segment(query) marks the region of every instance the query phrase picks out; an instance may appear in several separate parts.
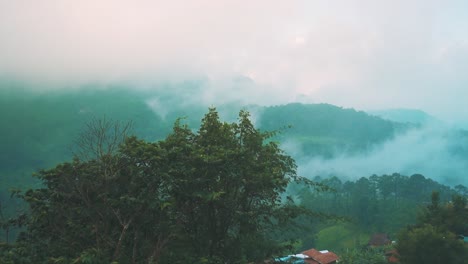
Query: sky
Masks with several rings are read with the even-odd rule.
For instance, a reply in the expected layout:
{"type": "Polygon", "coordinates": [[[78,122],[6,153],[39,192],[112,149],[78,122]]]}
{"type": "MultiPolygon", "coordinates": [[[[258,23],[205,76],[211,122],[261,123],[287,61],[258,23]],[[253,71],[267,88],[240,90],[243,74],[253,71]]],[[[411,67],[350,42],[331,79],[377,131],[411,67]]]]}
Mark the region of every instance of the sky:
{"type": "Polygon", "coordinates": [[[204,79],[208,84],[204,97],[210,100],[243,100],[247,103],[276,104],[296,101],[312,103],[324,102],[364,110],[395,108],[420,109],[449,122],[468,122],[468,109],[465,105],[468,98],[468,1],[462,0],[264,0],[248,1],[238,0],[42,0],[0,0],[0,77],[14,78],[52,85],[42,85],[40,89],[48,89],[95,81],[109,82],[130,81],[142,83],[204,79]]]}

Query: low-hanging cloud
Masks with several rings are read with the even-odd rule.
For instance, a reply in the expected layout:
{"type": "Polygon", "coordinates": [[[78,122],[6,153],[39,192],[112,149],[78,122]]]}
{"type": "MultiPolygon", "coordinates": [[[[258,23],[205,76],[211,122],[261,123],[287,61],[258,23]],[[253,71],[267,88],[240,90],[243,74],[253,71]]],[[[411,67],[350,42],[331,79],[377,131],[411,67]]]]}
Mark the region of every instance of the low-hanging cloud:
{"type": "Polygon", "coordinates": [[[314,0],[276,1],[202,0],[198,1],[122,0],[42,0],[0,0],[0,75],[46,83],[43,87],[52,87],[48,83],[60,83],[59,87],[70,87],[72,83],[95,81],[107,82],[122,81],[149,82],[190,80],[200,78],[210,80],[203,93],[206,100],[237,100],[241,97],[264,103],[290,102],[300,97],[303,102],[324,102],[362,109],[399,107],[424,109],[442,119],[457,120],[468,120],[468,110],[464,110],[465,100],[468,96],[468,78],[466,74],[468,57],[468,18],[463,11],[468,9],[468,2],[459,0],[429,1],[314,0]],[[242,89],[230,84],[230,80],[238,76],[251,79],[254,85],[242,89]]]}
{"type": "Polygon", "coordinates": [[[296,152],[299,148],[293,148],[293,145],[288,145],[294,156],[300,157],[299,168],[299,173],[304,176],[313,177],[318,175],[325,176],[334,175],[353,180],[363,177],[367,177],[374,174],[381,175],[385,174],[400,173],[406,175],[410,175],[418,173],[445,184],[453,185],[462,184],[468,186],[468,179],[465,173],[468,169],[468,163],[462,154],[456,152],[463,147],[467,147],[466,142],[460,142],[461,138],[455,131],[447,127],[441,127],[439,123],[437,126],[431,125],[413,129],[390,140],[380,145],[375,146],[373,150],[367,153],[354,155],[338,154],[332,159],[326,159],[314,157],[303,157],[300,152],[296,152]]]}

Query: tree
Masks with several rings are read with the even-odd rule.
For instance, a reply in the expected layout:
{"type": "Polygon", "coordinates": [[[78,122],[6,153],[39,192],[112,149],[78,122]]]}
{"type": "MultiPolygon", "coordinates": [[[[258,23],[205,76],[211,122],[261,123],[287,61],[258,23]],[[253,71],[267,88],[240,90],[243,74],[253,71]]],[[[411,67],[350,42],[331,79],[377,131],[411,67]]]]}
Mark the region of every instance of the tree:
{"type": "Polygon", "coordinates": [[[450,232],[441,230],[429,224],[426,224],[422,226],[411,228],[400,233],[398,237],[397,250],[400,256],[400,262],[403,264],[414,264],[418,263],[437,264],[449,263],[454,264],[461,264],[466,263],[467,254],[467,250],[462,241],[458,240],[454,234],[450,232]]]}
{"type": "Polygon", "coordinates": [[[420,215],[418,220],[420,224],[429,224],[439,228],[453,233],[457,235],[468,235],[468,218],[467,199],[459,195],[453,195],[451,202],[446,204],[440,204],[440,196],[438,192],[432,192],[432,201],[430,205],[423,209],[420,215]]]}
{"type": "Polygon", "coordinates": [[[460,196],[455,195],[451,203],[444,205],[440,204],[440,196],[438,192],[433,192],[431,198],[432,202],[422,212],[416,225],[405,229],[400,232],[398,236],[397,251],[401,257],[400,259],[402,264],[411,263],[465,263],[468,256],[468,249],[461,240],[457,239],[457,235],[467,233],[468,219],[468,209],[466,209],[466,199],[460,196]]]}
{"type": "Polygon", "coordinates": [[[468,197],[468,187],[467,187],[463,185],[459,184],[454,187],[454,188],[459,195],[468,197]]]}
{"type": "Polygon", "coordinates": [[[291,158],[283,153],[275,142],[266,140],[273,134],[258,131],[249,120],[249,113],[240,111],[238,122],[231,124],[221,122],[215,109],[210,109],[203,119],[197,134],[177,123],[172,134],[167,138],[163,145],[171,158],[173,187],[171,195],[174,199],[174,204],[179,210],[179,219],[185,235],[180,248],[185,252],[192,250],[191,255],[201,259],[220,259],[226,262],[241,258],[252,259],[264,259],[272,249],[263,249],[258,246],[272,243],[267,231],[281,219],[295,215],[293,208],[283,205],[282,194],[291,180],[300,180],[295,173],[295,163],[291,158]]]}
{"type": "Polygon", "coordinates": [[[30,262],[39,263],[47,262],[102,263],[116,262],[120,263],[197,262],[231,262],[263,259],[279,249],[279,243],[271,234],[277,227],[305,211],[295,205],[283,194],[289,182],[304,180],[296,176],[294,160],[283,153],[276,143],[268,139],[274,134],[257,130],[249,120],[249,113],[240,111],[238,122],[229,124],[220,121],[216,111],[213,107],[205,116],[199,129],[196,133],[177,120],[171,134],[164,140],[157,142],[149,142],[127,135],[128,126],[98,121],[93,121],[79,142],[82,152],[71,161],[58,165],[54,168],[40,171],[36,176],[44,183],[42,188],[29,190],[19,195],[29,204],[30,210],[26,231],[18,238],[18,248],[28,248],[23,251],[30,262]]]}
{"type": "Polygon", "coordinates": [[[48,260],[82,263],[93,261],[99,263],[117,261],[124,263],[134,263],[149,262],[159,258],[162,250],[167,242],[173,219],[169,215],[167,188],[167,162],[164,150],[159,147],[159,143],[149,143],[127,135],[129,125],[103,120],[94,120],[88,124],[87,129],[78,142],[78,154],[72,161],[57,165],[55,168],[40,171],[36,176],[43,182],[43,188],[29,190],[19,196],[29,204],[30,214],[27,224],[27,229],[18,239],[19,246],[26,246],[30,262],[40,263],[48,260]]]}

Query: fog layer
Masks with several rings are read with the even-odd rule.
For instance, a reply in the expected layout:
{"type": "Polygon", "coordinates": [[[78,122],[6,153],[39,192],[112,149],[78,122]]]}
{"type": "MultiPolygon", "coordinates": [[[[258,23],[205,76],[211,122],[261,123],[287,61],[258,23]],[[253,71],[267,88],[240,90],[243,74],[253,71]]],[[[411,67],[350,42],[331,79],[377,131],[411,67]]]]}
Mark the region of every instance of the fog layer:
{"type": "Polygon", "coordinates": [[[404,175],[420,174],[444,184],[455,185],[459,184],[468,185],[466,174],[468,167],[466,156],[468,152],[468,145],[466,141],[466,135],[446,127],[427,125],[421,128],[415,128],[388,141],[381,145],[377,145],[368,153],[356,155],[345,155],[338,153],[334,159],[326,159],[314,157],[303,157],[291,143],[285,146],[294,156],[298,157],[300,174],[310,177],[321,176],[329,176],[333,175],[355,180],[361,177],[367,177],[374,174],[381,175],[385,174],[400,173],[404,175]]]}
{"type": "Polygon", "coordinates": [[[429,0],[402,1],[338,0],[255,1],[213,0],[188,1],[112,0],[66,0],[60,1],[0,0],[0,76],[46,83],[41,89],[54,87],[50,83],[67,84],[54,86],[69,88],[73,83],[95,81],[106,82],[119,81],[150,82],[191,80],[204,77],[212,84],[206,96],[217,98],[241,97],[274,102],[283,101],[323,102],[360,109],[415,108],[424,110],[439,118],[451,121],[467,121],[468,110],[464,107],[468,93],[467,85],[468,29],[468,2],[456,0],[441,1],[429,0]],[[236,75],[251,79],[256,85],[244,90],[224,84],[236,75]]]}

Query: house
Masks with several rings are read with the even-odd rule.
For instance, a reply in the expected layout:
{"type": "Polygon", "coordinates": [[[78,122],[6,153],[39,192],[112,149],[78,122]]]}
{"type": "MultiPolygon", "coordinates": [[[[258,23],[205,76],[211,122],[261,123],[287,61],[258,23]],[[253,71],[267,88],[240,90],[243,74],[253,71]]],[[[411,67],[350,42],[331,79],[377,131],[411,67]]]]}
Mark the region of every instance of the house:
{"type": "Polygon", "coordinates": [[[368,246],[371,247],[379,247],[391,244],[392,242],[389,238],[387,234],[383,233],[375,233],[377,234],[373,234],[368,243],[368,246]]]}
{"type": "Polygon", "coordinates": [[[312,259],[308,261],[310,262],[306,262],[304,263],[317,264],[332,264],[337,263],[337,262],[339,258],[336,254],[330,251],[326,250],[319,251],[315,249],[310,249],[303,252],[301,253],[308,256],[312,259]]]}
{"type": "Polygon", "coordinates": [[[301,254],[290,255],[286,257],[274,259],[276,263],[284,263],[305,264],[334,264],[338,262],[339,258],[336,254],[330,251],[326,250],[319,251],[313,248],[299,253],[301,254]]]}

